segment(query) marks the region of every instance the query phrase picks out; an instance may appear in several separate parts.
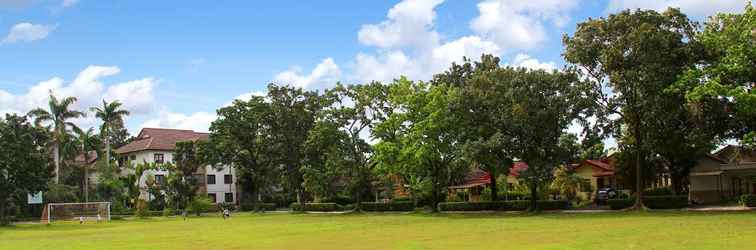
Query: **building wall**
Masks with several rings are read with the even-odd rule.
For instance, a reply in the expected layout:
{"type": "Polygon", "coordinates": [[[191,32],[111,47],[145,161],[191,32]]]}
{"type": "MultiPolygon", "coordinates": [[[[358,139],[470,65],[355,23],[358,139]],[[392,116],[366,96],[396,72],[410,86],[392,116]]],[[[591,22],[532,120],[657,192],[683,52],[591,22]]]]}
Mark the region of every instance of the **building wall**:
{"type": "Polygon", "coordinates": [[[206,168],[206,184],[207,182],[207,176],[211,175],[215,176],[215,184],[207,184],[207,191],[208,195],[215,194],[217,203],[225,202],[228,203],[236,203],[239,198],[236,194],[236,187],[235,170],[232,168],[227,166],[222,169],[215,169],[208,165],[206,168]],[[232,176],[231,183],[228,184],[224,182],[224,176],[229,174],[232,176]],[[225,193],[232,193],[233,197],[231,201],[225,199],[225,193]]]}

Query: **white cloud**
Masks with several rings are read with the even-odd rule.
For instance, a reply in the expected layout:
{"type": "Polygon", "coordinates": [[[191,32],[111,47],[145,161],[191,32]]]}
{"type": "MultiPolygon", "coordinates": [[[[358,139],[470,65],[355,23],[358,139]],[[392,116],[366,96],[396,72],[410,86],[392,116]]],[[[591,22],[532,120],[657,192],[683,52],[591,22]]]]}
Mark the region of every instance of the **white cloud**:
{"type": "MultiPolygon", "coordinates": [[[[123,103],[125,108],[129,109],[133,115],[146,114],[152,110],[154,100],[153,89],[156,84],[153,78],[149,78],[106,85],[100,79],[120,73],[120,68],[113,66],[89,66],[80,72],[72,82],[66,82],[62,77],[54,77],[48,80],[40,82],[32,86],[23,94],[15,95],[0,89],[0,117],[5,113],[19,113],[23,114],[37,107],[47,108],[50,90],[59,98],[73,96],[79,100],[70,108],[88,113],[89,107],[101,105],[103,99],[110,101],[117,99],[123,103]]],[[[74,120],[77,124],[83,127],[94,126],[98,121],[90,114],[87,118],[74,120]]]]}
{"type": "Polygon", "coordinates": [[[626,9],[651,9],[659,11],[663,11],[670,7],[680,8],[682,12],[692,16],[701,17],[705,17],[710,16],[719,12],[742,12],[748,1],[746,0],[611,0],[608,5],[607,12],[615,12],[626,9]]]}
{"type": "Polygon", "coordinates": [[[8,34],[2,41],[3,43],[29,42],[44,39],[56,28],[55,26],[27,23],[18,23],[11,28],[8,34]]]}
{"type": "Polygon", "coordinates": [[[80,1],[78,0],[63,0],[61,4],[62,7],[65,8],[71,7],[75,5],[80,1]]]}
{"type": "Polygon", "coordinates": [[[289,84],[293,86],[311,89],[321,88],[335,84],[341,78],[341,71],[332,58],[326,58],[313,69],[311,73],[307,75],[303,75],[301,68],[295,66],[288,70],[280,73],[275,78],[275,82],[281,84],[289,84]]]}
{"type": "Polygon", "coordinates": [[[433,49],[433,64],[432,72],[439,72],[447,68],[453,62],[460,62],[465,57],[475,60],[475,59],[479,59],[482,54],[491,54],[498,55],[501,51],[500,47],[491,41],[486,41],[476,36],[466,36],[433,49]]]}
{"type": "Polygon", "coordinates": [[[397,4],[390,9],[387,15],[388,19],[378,24],[369,24],[363,25],[358,34],[358,39],[362,44],[386,49],[404,47],[406,46],[420,48],[431,48],[437,45],[439,38],[438,33],[432,29],[433,22],[435,18],[434,8],[443,2],[443,0],[406,0],[397,4]]]}
{"type": "Polygon", "coordinates": [[[234,100],[248,101],[249,100],[254,96],[259,96],[263,97],[267,96],[267,92],[261,91],[252,91],[242,94],[239,95],[233,99],[233,100],[226,103],[222,106],[230,106],[234,100]]]}
{"type": "Polygon", "coordinates": [[[471,29],[484,38],[495,41],[499,46],[505,49],[529,49],[534,48],[547,38],[544,22],[550,22],[559,27],[565,25],[570,18],[566,14],[577,5],[577,0],[541,0],[519,1],[497,0],[487,0],[478,4],[478,8],[480,15],[473,20],[470,24],[471,29]]]}
{"type": "Polygon", "coordinates": [[[190,129],[199,132],[205,132],[209,131],[210,124],[218,117],[214,114],[203,112],[198,112],[187,115],[186,114],[170,112],[165,108],[158,113],[157,117],[146,121],[141,125],[140,129],[145,127],[156,128],[190,129]]]}
{"type": "Polygon", "coordinates": [[[516,55],[514,59],[512,60],[511,65],[515,67],[522,67],[535,70],[542,69],[542,70],[551,71],[558,69],[554,62],[540,62],[536,59],[528,55],[521,53],[516,55]]]}

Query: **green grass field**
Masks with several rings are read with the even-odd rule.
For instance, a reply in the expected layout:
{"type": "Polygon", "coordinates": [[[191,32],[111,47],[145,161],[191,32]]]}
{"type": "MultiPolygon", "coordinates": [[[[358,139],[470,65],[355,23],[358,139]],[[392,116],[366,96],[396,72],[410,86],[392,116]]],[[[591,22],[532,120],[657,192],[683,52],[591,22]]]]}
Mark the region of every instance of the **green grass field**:
{"type": "Polygon", "coordinates": [[[176,218],[156,218],[140,220],[126,220],[100,224],[61,223],[52,225],[19,225],[0,229],[0,249],[254,249],[754,249],[756,245],[756,213],[712,213],[650,213],[552,214],[525,215],[509,214],[442,214],[438,215],[420,214],[363,214],[341,215],[291,214],[266,214],[262,215],[238,214],[226,222],[219,217],[191,217],[186,221],[176,218]]]}

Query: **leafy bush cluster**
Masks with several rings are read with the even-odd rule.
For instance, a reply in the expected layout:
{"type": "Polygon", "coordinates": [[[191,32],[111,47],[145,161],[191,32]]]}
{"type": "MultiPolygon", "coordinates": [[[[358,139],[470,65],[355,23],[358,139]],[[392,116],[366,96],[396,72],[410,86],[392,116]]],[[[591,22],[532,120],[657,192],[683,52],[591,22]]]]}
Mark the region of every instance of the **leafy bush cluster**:
{"type": "Polygon", "coordinates": [[[671,188],[672,187],[659,187],[657,188],[653,188],[645,189],[643,192],[644,196],[671,196],[675,194],[671,188]]]}
{"type": "Polygon", "coordinates": [[[363,211],[380,211],[378,212],[387,211],[414,211],[415,208],[413,202],[407,201],[395,201],[386,203],[378,202],[364,202],[360,203],[360,206],[363,211]]]}
{"type": "Polygon", "coordinates": [[[240,206],[240,210],[243,211],[255,211],[255,206],[257,206],[258,210],[269,211],[275,210],[277,208],[277,204],[275,203],[263,203],[259,202],[254,204],[250,203],[242,203],[240,206]]]}
{"type": "MultiPolygon", "coordinates": [[[[529,209],[530,205],[530,202],[525,200],[521,200],[517,201],[507,201],[485,202],[448,202],[439,204],[439,210],[442,211],[523,211],[529,209]]],[[[539,210],[558,210],[567,208],[568,202],[561,200],[539,200],[537,205],[539,210]]]]}
{"type": "Polygon", "coordinates": [[[611,199],[607,201],[607,203],[611,209],[616,210],[627,208],[633,206],[635,202],[635,199],[631,198],[621,198],[619,199],[611,199]]]}
{"type": "Polygon", "coordinates": [[[739,203],[744,206],[749,207],[756,207],[756,195],[750,194],[745,194],[740,197],[739,203]]]}
{"type": "MultiPolygon", "coordinates": [[[[316,211],[321,212],[340,211],[344,208],[336,203],[307,203],[306,202],[304,211],[316,211]]],[[[291,203],[290,208],[294,211],[302,211],[301,206],[299,203],[291,203]]]]}

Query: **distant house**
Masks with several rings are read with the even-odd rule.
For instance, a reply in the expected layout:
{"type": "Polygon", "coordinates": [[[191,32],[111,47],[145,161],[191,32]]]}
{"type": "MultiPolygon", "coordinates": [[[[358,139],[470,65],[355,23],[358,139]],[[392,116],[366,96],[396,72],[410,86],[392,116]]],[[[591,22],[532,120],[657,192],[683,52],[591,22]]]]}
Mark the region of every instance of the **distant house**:
{"type": "Polygon", "coordinates": [[[733,145],[729,145],[711,154],[705,155],[699,159],[696,166],[692,168],[689,176],[690,184],[689,199],[693,202],[703,204],[707,204],[718,203],[725,199],[737,197],[743,194],[756,194],[756,151],[733,145]]]}
{"type": "Polygon", "coordinates": [[[96,167],[96,163],[98,160],[98,155],[97,151],[92,150],[92,151],[87,152],[86,158],[84,153],[78,154],[71,163],[73,165],[77,167],[87,167],[89,171],[88,170],[89,175],[87,180],[90,186],[92,185],[96,185],[98,180],[98,175],[96,167]]]}
{"type": "MultiPolygon", "coordinates": [[[[467,174],[464,180],[461,184],[448,187],[450,195],[455,195],[457,191],[467,190],[468,196],[466,200],[472,202],[478,202],[482,199],[480,197],[482,190],[491,185],[491,175],[486,171],[484,171],[477,167],[473,167],[467,174]]],[[[512,167],[511,167],[507,176],[506,183],[497,183],[499,189],[511,190],[519,183],[518,178],[521,171],[527,169],[528,165],[523,162],[515,162],[512,167]]]]}
{"type": "MultiPolygon", "coordinates": [[[[134,141],[115,150],[119,158],[119,163],[122,164],[129,162],[134,165],[140,163],[155,163],[159,164],[168,163],[173,163],[173,155],[176,143],[182,141],[208,140],[210,134],[196,132],[189,130],[154,128],[143,128],[134,141]]],[[[215,203],[238,203],[239,196],[235,182],[236,178],[234,169],[228,166],[218,170],[208,165],[198,170],[194,175],[197,179],[200,186],[199,193],[207,193],[208,197],[215,203]]],[[[164,184],[169,173],[167,170],[148,170],[140,177],[139,184],[144,190],[147,185],[148,176],[152,177],[158,185],[164,184]]],[[[142,199],[151,199],[143,189],[142,199]]],[[[133,169],[130,174],[134,174],[133,169]]]]}
{"type": "Polygon", "coordinates": [[[579,163],[571,165],[572,170],[578,175],[590,182],[590,186],[580,186],[578,195],[584,199],[593,199],[596,191],[601,188],[609,187],[629,193],[624,184],[622,177],[616,174],[616,159],[610,155],[610,156],[600,159],[593,159],[585,160],[579,163]]]}

